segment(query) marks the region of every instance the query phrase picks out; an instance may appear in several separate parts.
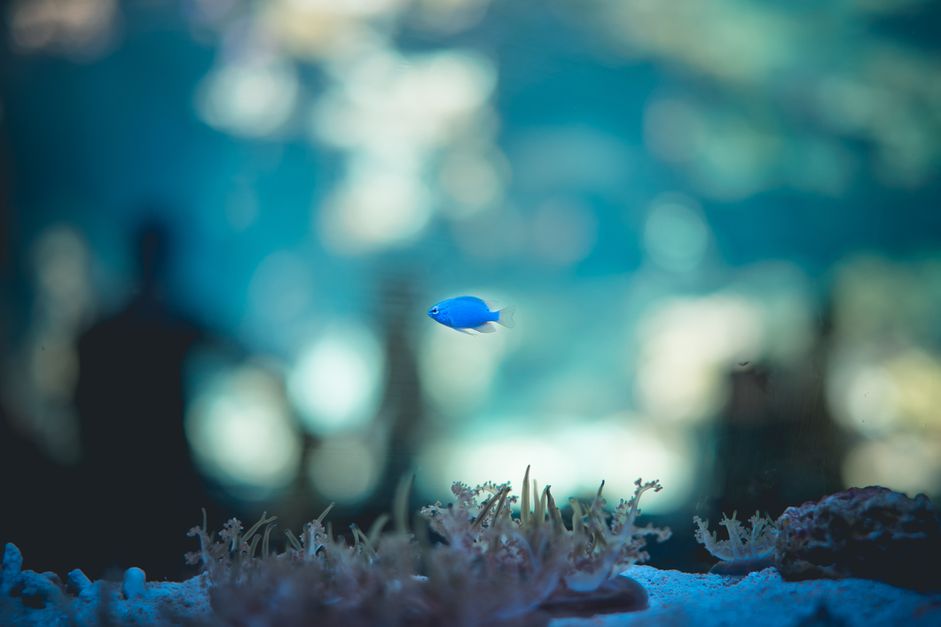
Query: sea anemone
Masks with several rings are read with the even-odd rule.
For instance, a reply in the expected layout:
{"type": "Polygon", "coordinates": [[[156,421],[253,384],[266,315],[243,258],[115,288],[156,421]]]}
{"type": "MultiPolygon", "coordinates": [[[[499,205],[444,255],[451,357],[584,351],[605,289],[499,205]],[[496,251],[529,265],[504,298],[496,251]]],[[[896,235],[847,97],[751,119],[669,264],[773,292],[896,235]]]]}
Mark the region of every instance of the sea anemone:
{"type": "Polygon", "coordinates": [[[708,522],[695,515],[694,520],[696,525],[695,536],[697,541],[705,546],[707,551],[721,561],[713,567],[712,572],[723,574],[742,574],[772,565],[778,529],[770,518],[764,517],[757,512],[749,519],[749,527],[748,531],[737,518],[737,511],[730,517],[725,516],[719,521],[719,525],[725,527],[728,535],[728,540],[719,540],[714,532],[709,531],[708,522]]]}
{"type": "Polygon", "coordinates": [[[265,624],[312,622],[323,625],[544,624],[550,614],[607,609],[639,609],[646,605],[646,595],[638,584],[618,575],[626,568],[647,558],[644,549],[647,535],[664,542],[671,531],[637,524],[639,498],[646,490],[660,491],[660,483],[637,481],[633,497],[606,511],[602,484],[590,504],[571,499],[571,523],[567,526],[548,485],[540,490],[526,469],[520,497],[511,494],[510,484],[487,483],[472,488],[460,482],[452,485],[455,502],[444,506],[441,502],[422,508],[410,529],[406,506],[411,482],[402,481],[394,499],[391,531],[383,532],[390,518],[382,517],[366,532],[353,525],[349,539],[335,534],[326,519],[329,508],[297,534],[287,532],[288,546],[283,553],[271,552],[270,537],[276,518],[264,516],[244,533],[238,519],[229,520],[218,534],[209,533],[205,523],[189,532],[200,540],[200,550],[187,556],[191,563],[202,564],[210,579],[210,598],[215,617],[223,622],[265,624]],[[518,503],[519,516],[511,514],[518,503]]]}

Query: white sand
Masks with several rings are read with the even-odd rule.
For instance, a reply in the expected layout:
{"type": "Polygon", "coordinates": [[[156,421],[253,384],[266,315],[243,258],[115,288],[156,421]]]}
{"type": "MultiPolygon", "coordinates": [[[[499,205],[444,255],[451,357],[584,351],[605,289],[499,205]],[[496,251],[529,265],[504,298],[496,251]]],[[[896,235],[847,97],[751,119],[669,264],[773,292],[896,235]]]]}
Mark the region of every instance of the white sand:
{"type": "Polygon", "coordinates": [[[941,626],[941,594],[928,595],[901,589],[879,582],[857,579],[784,582],[775,569],[771,568],[742,577],[686,573],[638,565],[627,573],[646,588],[650,597],[650,607],[645,611],[579,620],[566,619],[553,622],[553,627],[642,625],[749,626],[843,625],[876,626],[899,625],[914,626],[941,626]]]}

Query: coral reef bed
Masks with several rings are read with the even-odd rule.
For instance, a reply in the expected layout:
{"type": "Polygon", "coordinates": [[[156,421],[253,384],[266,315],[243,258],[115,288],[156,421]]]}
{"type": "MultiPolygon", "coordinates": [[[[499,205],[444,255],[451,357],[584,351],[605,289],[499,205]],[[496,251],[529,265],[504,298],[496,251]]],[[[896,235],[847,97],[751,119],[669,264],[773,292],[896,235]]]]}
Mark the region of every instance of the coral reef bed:
{"type": "Polygon", "coordinates": [[[608,508],[603,482],[589,504],[569,499],[571,515],[563,516],[548,485],[541,490],[526,470],[519,498],[511,493],[511,484],[452,485],[454,503],[426,505],[414,518],[408,515],[410,480],[405,477],[396,491],[391,516],[380,517],[367,532],[352,524],[349,537],[336,533],[327,518],[332,506],[296,534],[286,529],[284,551],[271,544],[277,518],[264,515],[247,529],[233,517],[217,532],[210,531],[206,521],[189,531],[200,547],[186,557],[203,572],[183,582],[148,582],[142,568],[128,567],[121,581],[92,581],[78,568],[65,575],[24,569],[24,558],[15,544],[5,545],[0,573],[0,625],[283,625],[423,627],[440,626],[541,627],[547,625],[941,625],[941,591],[935,586],[939,513],[924,497],[912,498],[878,487],[848,490],[786,511],[780,523],[754,515],[747,528],[733,516],[721,519],[729,540],[721,540],[697,517],[696,537],[721,563],[711,574],[692,574],[638,565],[647,559],[646,539],[668,540],[671,530],[638,525],[640,495],[661,489],[659,482],[636,480],[634,496],[608,508]],[[797,574],[814,580],[790,581],[794,563],[814,568],[797,574]]]}
{"type": "MultiPolygon", "coordinates": [[[[765,625],[769,626],[826,625],[905,625],[915,627],[941,624],[941,594],[923,594],[874,581],[861,579],[784,581],[773,567],[740,578],[714,574],[693,574],[634,565],[629,571],[630,576],[648,590],[649,606],[641,611],[600,615],[590,618],[570,618],[552,619],[549,624],[555,627],[642,625],[765,625]]],[[[209,605],[207,578],[205,574],[180,583],[147,583],[143,594],[126,599],[120,582],[96,582],[65,605],[49,604],[44,608],[30,608],[18,599],[7,598],[0,602],[0,623],[7,625],[137,624],[142,625],[164,624],[169,615],[179,624],[217,624],[209,605]]]]}

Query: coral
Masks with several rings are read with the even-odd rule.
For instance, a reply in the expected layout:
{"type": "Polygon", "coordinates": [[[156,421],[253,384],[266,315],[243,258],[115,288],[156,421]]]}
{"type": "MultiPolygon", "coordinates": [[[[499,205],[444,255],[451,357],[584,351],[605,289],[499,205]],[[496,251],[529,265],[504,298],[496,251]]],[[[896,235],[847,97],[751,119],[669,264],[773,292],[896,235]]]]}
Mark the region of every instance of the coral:
{"type": "MultiPolygon", "coordinates": [[[[881,582],[854,578],[793,582],[786,582],[774,568],[750,574],[731,585],[724,577],[713,574],[692,574],[640,565],[630,569],[631,577],[617,577],[607,580],[589,595],[559,589],[537,610],[510,620],[494,621],[483,615],[484,624],[503,623],[534,625],[546,624],[548,614],[559,609],[570,616],[573,611],[588,615],[614,611],[619,615],[583,620],[561,620],[552,624],[663,625],[718,627],[733,624],[756,625],[772,624],[789,625],[888,625],[933,626],[941,624],[941,596],[900,589],[881,582]],[[645,603],[649,593],[650,607],[624,607],[625,594],[645,603]],[[631,614],[619,613],[633,609],[639,610],[631,614]]],[[[14,578],[14,595],[0,595],[0,625],[34,626],[38,627],[84,625],[215,625],[229,623],[243,625],[276,623],[275,617],[254,606],[271,601],[261,595],[270,591],[231,587],[231,594],[241,592],[244,598],[217,598],[217,602],[234,601],[238,608],[250,608],[252,612],[240,618],[234,610],[223,615],[210,608],[209,597],[213,589],[208,573],[202,573],[183,582],[145,581],[146,595],[126,598],[119,582],[98,580],[76,592],[71,583],[55,601],[42,607],[19,594],[24,578],[41,577],[59,585],[49,574],[20,569],[14,578]]],[[[297,566],[278,562],[289,575],[279,593],[297,610],[303,610],[307,591],[294,583],[297,566]]],[[[416,624],[429,624],[458,614],[429,606],[411,610],[416,624]]],[[[320,624],[323,614],[306,615],[280,612],[277,623],[290,624],[320,624]]],[[[377,626],[401,623],[403,614],[381,599],[394,612],[388,616],[372,611],[377,626]]],[[[357,618],[351,625],[364,624],[368,615],[348,608],[345,615],[357,618]]],[[[388,586],[390,598],[395,598],[397,585],[388,586]]],[[[450,621],[467,625],[472,620],[450,621]]],[[[274,571],[271,579],[276,581],[279,573],[274,571]]],[[[340,622],[338,613],[331,622],[340,622]]],[[[417,576],[416,582],[429,581],[417,576]]]]}
{"type": "Polygon", "coordinates": [[[697,526],[694,537],[714,556],[723,561],[731,561],[749,559],[769,555],[774,549],[776,534],[776,528],[772,519],[761,516],[757,511],[749,520],[750,529],[746,531],[744,526],[737,518],[737,512],[734,512],[731,518],[724,516],[718,524],[726,528],[729,540],[718,540],[716,534],[708,530],[708,523],[697,516],[693,518],[697,526]]]}
{"type": "Polygon", "coordinates": [[[92,585],[91,581],[81,569],[76,568],[69,572],[66,577],[67,590],[74,595],[79,595],[92,585]]]}
{"type": "Polygon", "coordinates": [[[125,599],[129,599],[146,596],[146,576],[144,571],[138,567],[131,567],[126,570],[124,576],[122,586],[122,593],[125,599]]]}
{"type": "Polygon", "coordinates": [[[8,542],[5,546],[2,562],[2,569],[0,569],[0,595],[6,595],[10,593],[17,581],[21,571],[23,560],[22,555],[16,545],[8,542]]]}
{"type": "Polygon", "coordinates": [[[131,567],[125,572],[124,583],[102,580],[91,582],[80,569],[69,571],[64,584],[55,573],[22,569],[22,557],[15,545],[8,544],[5,554],[8,558],[3,581],[10,583],[6,593],[0,594],[0,625],[48,626],[95,625],[122,625],[213,624],[213,618],[207,600],[206,575],[200,575],[183,582],[148,582],[141,568],[131,567]]]}
{"type": "Polygon", "coordinates": [[[787,508],[776,523],[779,530],[775,554],[776,566],[787,579],[862,577],[880,580],[906,587],[931,590],[941,589],[941,573],[937,562],[941,552],[941,515],[924,494],[911,498],[883,487],[871,486],[864,488],[853,488],[824,497],[818,501],[787,508]]]}
{"type": "Polygon", "coordinates": [[[662,541],[669,537],[669,530],[636,526],[639,499],[645,491],[662,489],[658,482],[637,482],[634,495],[608,512],[602,486],[589,505],[571,499],[572,521],[568,527],[548,485],[540,490],[527,469],[519,499],[511,493],[510,484],[452,485],[455,502],[447,506],[439,502],[422,509],[410,531],[406,507],[409,485],[401,483],[393,506],[393,531],[382,532],[389,519],[383,517],[366,532],[352,526],[350,541],[334,533],[324,514],[305,526],[299,537],[287,532],[290,545],[283,553],[270,552],[269,541],[275,519],[264,516],[244,534],[239,520],[229,520],[219,534],[209,534],[205,524],[190,531],[200,542],[200,550],[188,556],[191,562],[203,564],[211,583],[209,594],[215,617],[224,623],[272,624],[310,622],[321,625],[544,624],[550,615],[591,611],[638,609],[646,605],[646,595],[639,585],[616,577],[624,568],[648,558],[644,548],[648,535],[662,541]],[[510,513],[517,502],[521,508],[518,519],[510,513]],[[444,541],[432,542],[431,532],[444,541]]]}
{"type": "Polygon", "coordinates": [[[711,571],[721,574],[743,574],[766,567],[771,565],[777,534],[775,523],[769,518],[763,517],[757,511],[749,520],[749,530],[737,518],[737,512],[733,512],[732,518],[724,516],[718,525],[725,527],[728,535],[728,540],[719,540],[714,532],[709,531],[708,522],[695,515],[694,520],[696,526],[695,539],[720,561],[711,571]]]}
{"type": "Polygon", "coordinates": [[[788,507],[775,522],[756,514],[749,519],[749,531],[734,517],[724,517],[719,524],[727,529],[729,539],[720,541],[708,528],[708,523],[694,516],[696,539],[720,561],[710,572],[740,575],[774,565],[786,579],[863,577],[921,590],[941,590],[941,571],[937,566],[937,556],[941,554],[941,514],[924,494],[912,498],[884,487],[871,486],[864,488],[851,488],[796,507],[788,507]]]}

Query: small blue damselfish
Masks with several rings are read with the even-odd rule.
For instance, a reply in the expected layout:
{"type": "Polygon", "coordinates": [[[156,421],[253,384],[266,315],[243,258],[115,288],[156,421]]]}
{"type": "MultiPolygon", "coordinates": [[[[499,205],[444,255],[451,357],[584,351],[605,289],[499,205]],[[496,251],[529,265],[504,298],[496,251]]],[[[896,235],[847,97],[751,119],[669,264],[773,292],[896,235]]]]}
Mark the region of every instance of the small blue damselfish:
{"type": "Polygon", "coordinates": [[[491,323],[497,323],[506,327],[514,327],[513,308],[503,308],[495,311],[483,300],[474,296],[460,296],[441,301],[430,308],[427,313],[433,319],[443,325],[464,333],[471,334],[470,329],[482,333],[493,333],[497,328],[491,323]]]}

